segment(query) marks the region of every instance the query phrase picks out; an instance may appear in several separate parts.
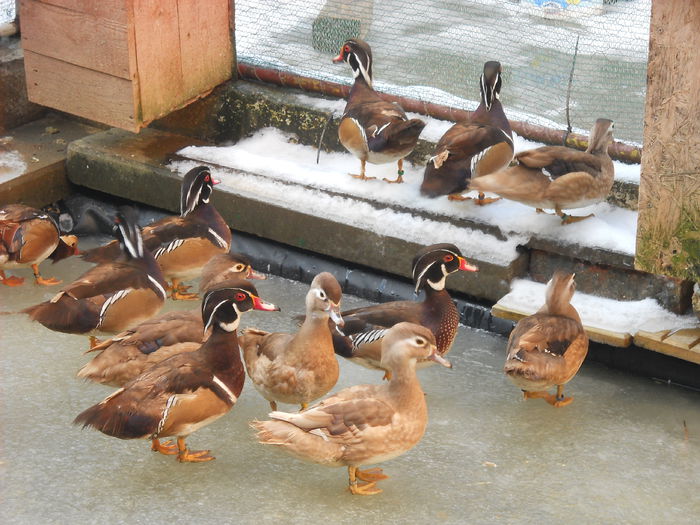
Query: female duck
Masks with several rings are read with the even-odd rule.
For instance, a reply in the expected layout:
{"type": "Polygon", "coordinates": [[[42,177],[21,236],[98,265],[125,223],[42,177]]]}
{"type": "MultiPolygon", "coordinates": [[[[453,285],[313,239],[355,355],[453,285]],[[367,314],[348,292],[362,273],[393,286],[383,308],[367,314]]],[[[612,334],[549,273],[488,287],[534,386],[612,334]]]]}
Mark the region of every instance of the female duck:
{"type": "Polygon", "coordinates": [[[207,293],[202,304],[202,316],[205,330],[211,327],[212,334],[198,350],[174,356],[151,368],[97,404],[78,415],[73,423],[92,427],[108,435],[122,439],[152,439],[152,448],[164,454],[176,454],[179,462],[202,462],[214,459],[207,450],[189,451],[185,440],[189,435],[226,414],[232,409],[242,391],[245,375],[240,357],[236,332],[242,313],[254,309],[270,311],[278,308],[261,300],[252,286],[243,284],[230,287],[223,285],[207,293]],[[177,437],[177,446],[159,442],[159,437],[177,437]]]}
{"type": "Polygon", "coordinates": [[[383,179],[389,182],[398,183],[403,182],[403,158],[410,154],[415,147],[425,123],[418,119],[408,119],[402,108],[397,104],[384,101],[372,87],[372,53],[369,45],[361,39],[350,39],[344,43],[338,56],[333,59],[334,63],[346,62],[350,65],[355,79],[338,130],[339,140],[347,150],[360,159],[361,167],[360,174],[352,176],[364,180],[374,179],[365,175],[365,163],[380,164],[398,161],[398,176],[396,180],[383,179]]]}
{"type": "Polygon", "coordinates": [[[608,146],[612,140],[613,121],[601,118],[597,120],[591,132],[587,150],[583,152],[562,146],[546,146],[518,153],[515,157],[518,164],[495,173],[472,179],[469,189],[494,192],[505,198],[516,201],[536,208],[537,213],[542,213],[544,208],[554,209],[563,224],[580,221],[594,215],[580,216],[573,216],[566,214],[561,210],[584,207],[604,200],[611,190],[614,179],[614,169],[612,161],[608,154],[608,146]]]}
{"type": "Polygon", "coordinates": [[[343,390],[300,413],[271,412],[269,421],[254,421],[250,425],[258,431],[257,438],[260,443],[274,445],[300,459],[331,467],[348,466],[349,488],[352,494],[371,495],[381,492],[375,482],[388,477],[378,468],[361,471],[360,466],[386,461],[395,458],[414,447],[421,439],[427,425],[427,408],[424,394],[416,375],[416,363],[420,360],[430,360],[449,366],[436,351],[435,337],[427,328],[409,323],[399,323],[390,329],[382,343],[382,366],[393,373],[388,384],[354,386],[343,390]]]}
{"type": "Polygon", "coordinates": [[[335,324],[343,326],[339,311],[342,294],[340,285],[332,274],[324,271],[315,277],[306,296],[306,317],[297,334],[270,333],[254,329],[245,330],[241,338],[241,345],[248,374],[257,390],[269,401],[272,411],[277,409],[277,402],[281,402],[301,405],[302,411],[312,401],[326,394],[336,384],[340,369],[334,351],[329,319],[335,324]]]}
{"type": "Polygon", "coordinates": [[[570,302],[575,290],[574,275],[557,271],[547,285],[546,302],[538,312],[519,321],[510,336],[508,343],[504,372],[513,383],[523,390],[525,398],[543,398],[549,403],[557,407],[568,405],[574,399],[563,396],[563,385],[572,379],[578,371],[588,351],[588,339],[577,312],[570,302]],[[545,391],[555,385],[557,386],[556,396],[545,391]]]}

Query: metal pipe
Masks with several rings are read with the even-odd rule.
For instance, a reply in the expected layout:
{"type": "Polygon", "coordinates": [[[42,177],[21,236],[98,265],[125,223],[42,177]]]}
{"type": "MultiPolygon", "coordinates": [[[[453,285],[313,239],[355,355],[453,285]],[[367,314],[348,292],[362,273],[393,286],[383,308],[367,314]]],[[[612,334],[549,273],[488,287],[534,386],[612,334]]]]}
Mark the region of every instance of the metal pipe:
{"type": "MultiPolygon", "coordinates": [[[[350,86],[328,81],[320,80],[270,68],[265,68],[239,62],[237,67],[240,78],[252,80],[324,94],[340,98],[346,98],[350,90],[350,86]]],[[[522,121],[510,120],[511,127],[518,134],[527,139],[548,144],[559,145],[563,144],[565,139],[567,146],[583,150],[588,147],[588,136],[574,133],[567,134],[566,130],[558,130],[522,121]]],[[[472,112],[447,106],[384,93],[378,93],[386,101],[399,103],[404,110],[421,114],[443,120],[458,121],[468,119],[472,112]]],[[[641,163],[641,147],[614,141],[610,146],[608,152],[613,159],[628,163],[641,163]]]]}

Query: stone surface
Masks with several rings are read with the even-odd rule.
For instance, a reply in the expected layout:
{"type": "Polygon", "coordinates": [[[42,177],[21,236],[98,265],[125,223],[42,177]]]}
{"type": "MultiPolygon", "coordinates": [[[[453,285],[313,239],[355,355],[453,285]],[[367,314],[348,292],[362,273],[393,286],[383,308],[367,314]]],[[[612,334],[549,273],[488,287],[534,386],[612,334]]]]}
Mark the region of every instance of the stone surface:
{"type": "Polygon", "coordinates": [[[17,164],[23,164],[24,168],[20,169],[16,166],[0,166],[0,202],[5,203],[23,203],[31,206],[40,207],[54,202],[69,194],[70,188],[66,177],[65,162],[67,146],[73,141],[99,131],[99,128],[56,113],[50,113],[45,117],[7,132],[0,142],[0,153],[16,158],[17,164]]]}

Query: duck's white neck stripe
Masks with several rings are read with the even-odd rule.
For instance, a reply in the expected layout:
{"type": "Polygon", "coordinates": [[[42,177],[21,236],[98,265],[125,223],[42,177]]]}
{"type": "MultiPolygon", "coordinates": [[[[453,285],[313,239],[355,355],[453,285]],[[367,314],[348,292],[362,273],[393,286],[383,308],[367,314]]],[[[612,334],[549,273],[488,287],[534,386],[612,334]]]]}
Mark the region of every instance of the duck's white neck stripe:
{"type": "Polygon", "coordinates": [[[229,399],[232,404],[236,402],[237,398],[224,382],[216,376],[213,376],[213,381],[221,388],[222,388],[229,398],[229,399]]]}

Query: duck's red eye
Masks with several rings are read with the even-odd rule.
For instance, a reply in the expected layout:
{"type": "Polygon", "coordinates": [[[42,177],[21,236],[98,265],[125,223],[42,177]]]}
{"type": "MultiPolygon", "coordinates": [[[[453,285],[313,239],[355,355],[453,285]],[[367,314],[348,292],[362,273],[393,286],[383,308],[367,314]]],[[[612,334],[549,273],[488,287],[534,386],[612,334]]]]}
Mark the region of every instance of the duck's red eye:
{"type": "Polygon", "coordinates": [[[345,53],[349,53],[351,50],[350,46],[349,45],[345,45],[344,47],[344,51],[345,53]]]}
{"type": "Polygon", "coordinates": [[[211,177],[208,175],[207,175],[204,180],[206,181],[204,182],[209,182],[211,181],[211,177]]]}
{"type": "Polygon", "coordinates": [[[454,257],[455,256],[447,254],[449,255],[445,255],[443,259],[445,263],[446,262],[450,262],[454,260],[454,257]]]}
{"type": "Polygon", "coordinates": [[[235,294],[235,300],[238,302],[240,302],[246,299],[247,295],[241,292],[239,292],[235,294]]]}

